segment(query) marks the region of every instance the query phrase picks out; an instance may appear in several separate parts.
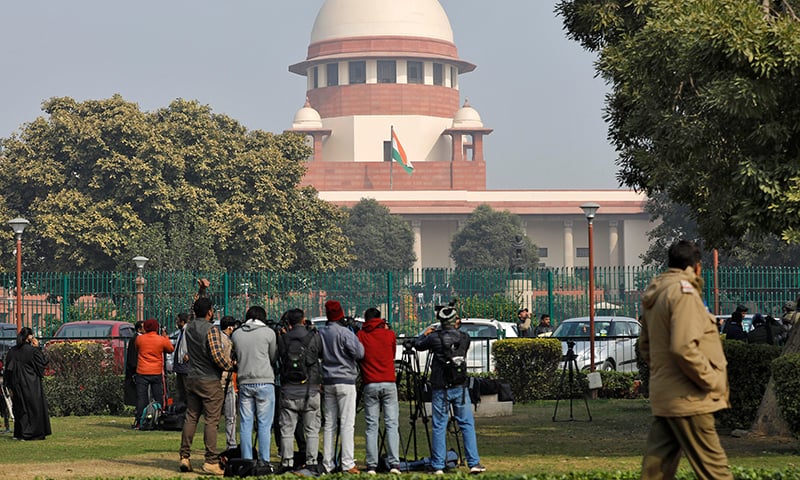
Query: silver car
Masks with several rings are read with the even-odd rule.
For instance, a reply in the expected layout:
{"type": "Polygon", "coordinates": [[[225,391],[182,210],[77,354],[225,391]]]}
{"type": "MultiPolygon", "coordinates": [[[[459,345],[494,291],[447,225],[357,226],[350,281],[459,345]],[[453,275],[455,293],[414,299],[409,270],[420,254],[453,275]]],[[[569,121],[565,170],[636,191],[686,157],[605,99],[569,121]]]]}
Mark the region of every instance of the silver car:
{"type": "MultiPolygon", "coordinates": [[[[594,341],[595,357],[595,368],[610,371],[637,372],[635,344],[640,334],[640,324],[635,318],[616,316],[595,316],[595,337],[594,341]]],[[[573,351],[578,369],[583,370],[589,370],[591,365],[590,322],[589,316],[563,320],[551,336],[562,341],[562,351],[565,356],[568,351],[568,343],[574,343],[573,351]]]]}

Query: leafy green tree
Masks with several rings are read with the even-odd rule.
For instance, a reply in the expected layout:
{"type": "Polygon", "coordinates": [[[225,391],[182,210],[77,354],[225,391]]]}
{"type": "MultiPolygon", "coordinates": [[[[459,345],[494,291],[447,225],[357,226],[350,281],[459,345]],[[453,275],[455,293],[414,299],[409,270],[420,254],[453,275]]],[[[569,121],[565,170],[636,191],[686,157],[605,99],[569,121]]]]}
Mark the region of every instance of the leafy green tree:
{"type": "Polygon", "coordinates": [[[46,115],[24,125],[19,134],[0,141],[0,214],[25,216],[32,222],[26,233],[26,269],[58,271],[130,269],[132,256],[144,255],[152,260],[147,268],[179,270],[330,270],[349,264],[348,243],[339,227],[343,216],[337,208],[318,199],[313,189],[297,187],[305,171],[303,160],[309,153],[302,137],[290,134],[276,135],[261,131],[248,131],[236,121],[194,101],[178,99],[165,108],[147,113],[118,95],[108,99],[79,102],[69,98],[53,98],[42,104],[46,115]]]}
{"type": "Polygon", "coordinates": [[[392,215],[387,207],[382,205],[374,199],[365,198],[349,209],[345,209],[348,215],[343,227],[344,233],[352,243],[351,253],[356,257],[351,266],[356,269],[375,270],[403,270],[411,268],[416,260],[416,256],[413,249],[414,245],[413,231],[408,223],[400,217],[392,215]]]}
{"type": "Polygon", "coordinates": [[[512,270],[532,268],[538,264],[538,249],[524,233],[519,217],[507,211],[495,211],[487,203],[477,207],[472,213],[461,230],[455,234],[451,242],[451,256],[458,269],[512,270]]]}
{"type": "Polygon", "coordinates": [[[598,53],[597,72],[611,85],[605,106],[610,138],[619,153],[619,182],[652,194],[664,191],[674,201],[687,207],[708,247],[723,247],[735,244],[749,232],[774,234],[794,243],[800,241],[800,86],[800,22],[795,14],[800,7],[799,0],[562,0],[555,6],[570,37],[589,50],[598,53]]]}

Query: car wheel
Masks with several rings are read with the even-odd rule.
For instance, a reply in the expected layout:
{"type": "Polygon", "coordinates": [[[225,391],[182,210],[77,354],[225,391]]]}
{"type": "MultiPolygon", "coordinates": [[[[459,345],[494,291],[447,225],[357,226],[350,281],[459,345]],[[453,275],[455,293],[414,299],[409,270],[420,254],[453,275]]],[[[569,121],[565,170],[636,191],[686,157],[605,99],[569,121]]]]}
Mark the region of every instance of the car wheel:
{"type": "Polygon", "coordinates": [[[616,367],[614,361],[610,359],[608,359],[603,364],[601,369],[604,371],[616,371],[616,367]]]}

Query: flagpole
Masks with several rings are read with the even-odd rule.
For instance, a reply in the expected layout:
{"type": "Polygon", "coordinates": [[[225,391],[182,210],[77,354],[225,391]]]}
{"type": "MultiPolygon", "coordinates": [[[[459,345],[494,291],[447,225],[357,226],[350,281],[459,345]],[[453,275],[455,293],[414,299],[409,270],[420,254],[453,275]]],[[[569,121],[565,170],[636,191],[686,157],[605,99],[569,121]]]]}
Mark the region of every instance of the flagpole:
{"type": "Polygon", "coordinates": [[[394,139],[393,126],[394,125],[390,126],[390,183],[389,187],[390,191],[393,190],[393,166],[395,162],[394,158],[392,158],[391,151],[394,145],[394,139]]]}

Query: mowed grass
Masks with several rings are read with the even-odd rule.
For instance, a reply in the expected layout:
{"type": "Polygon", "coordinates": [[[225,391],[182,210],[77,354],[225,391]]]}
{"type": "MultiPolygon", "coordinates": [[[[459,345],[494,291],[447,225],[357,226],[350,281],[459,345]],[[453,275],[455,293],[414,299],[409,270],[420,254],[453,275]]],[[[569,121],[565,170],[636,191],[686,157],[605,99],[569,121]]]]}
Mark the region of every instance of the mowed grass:
{"type": "MultiPolygon", "coordinates": [[[[547,401],[515,406],[513,416],[477,419],[478,442],[483,464],[493,473],[566,473],[578,471],[638,471],[650,420],[650,410],[646,400],[589,400],[592,421],[588,421],[584,400],[574,400],[572,404],[573,421],[553,422],[555,402],[547,401]]],[[[31,478],[38,476],[49,478],[178,478],[177,465],[180,432],[143,432],[130,430],[130,418],[104,416],[52,418],[53,435],[41,442],[16,442],[8,434],[0,435],[0,470],[10,473],[3,478],[31,478]]],[[[723,432],[721,436],[732,466],[775,469],[800,465],[800,452],[796,440],[776,438],[735,438],[723,432]]],[[[404,455],[413,460],[414,454],[413,443],[409,443],[409,407],[403,405],[400,422],[404,455]]],[[[356,455],[359,465],[363,466],[364,452],[363,415],[359,413],[356,428],[356,455]]],[[[427,441],[424,436],[425,426],[421,418],[416,421],[417,457],[428,456],[427,441]]],[[[202,428],[195,435],[193,458],[196,468],[202,463],[202,428]]],[[[570,402],[561,400],[557,420],[567,420],[570,415],[570,402]]],[[[278,459],[276,446],[272,445],[273,462],[278,459]]],[[[224,445],[224,432],[219,434],[219,445],[224,445]]],[[[680,468],[689,469],[684,460],[680,468]]],[[[454,436],[448,435],[451,445],[454,436]]]]}

